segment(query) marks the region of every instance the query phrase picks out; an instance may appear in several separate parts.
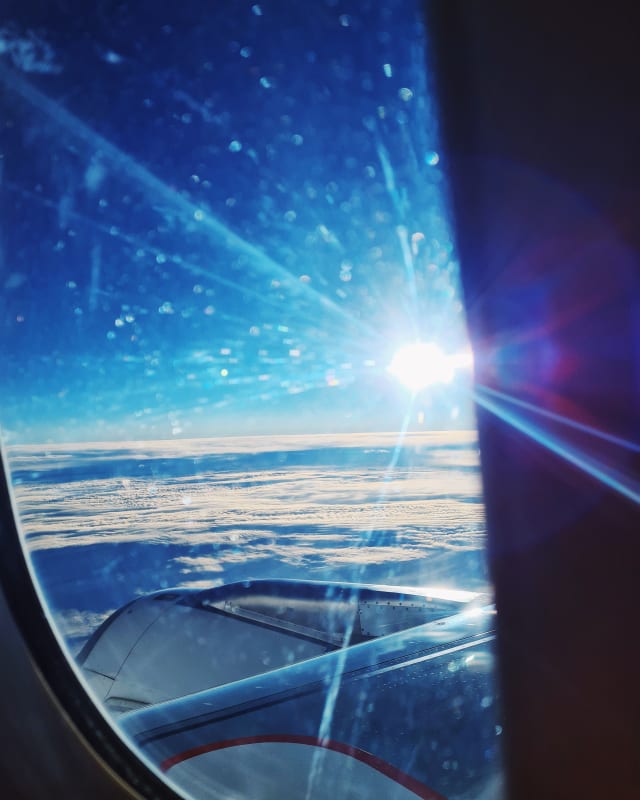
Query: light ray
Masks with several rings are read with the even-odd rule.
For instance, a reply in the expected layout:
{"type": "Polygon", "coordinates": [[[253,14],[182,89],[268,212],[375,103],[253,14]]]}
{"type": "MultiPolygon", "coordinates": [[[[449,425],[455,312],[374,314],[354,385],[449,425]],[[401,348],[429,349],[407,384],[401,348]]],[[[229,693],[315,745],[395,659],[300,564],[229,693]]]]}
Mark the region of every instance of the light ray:
{"type": "MultiPolygon", "coordinates": [[[[246,286],[226,278],[213,271],[187,261],[181,257],[177,262],[172,255],[168,255],[167,261],[189,272],[195,277],[206,278],[212,282],[226,287],[257,299],[262,304],[271,306],[280,310],[280,306],[277,302],[246,286]]],[[[113,227],[73,210],[67,210],[68,218],[81,222],[89,227],[102,233],[107,237],[114,238],[129,246],[142,249],[155,256],[162,254],[167,256],[167,251],[152,245],[148,242],[118,230],[114,234],[113,227]]],[[[57,203],[50,199],[8,183],[4,187],[42,205],[53,209],[57,208],[57,203]]]]}
{"type": "Polygon", "coordinates": [[[563,441],[548,432],[540,425],[527,420],[523,415],[506,407],[506,403],[491,399],[482,390],[474,392],[475,399],[478,404],[555,454],[610,488],[636,503],[640,503],[640,482],[616,469],[604,463],[598,458],[586,454],[578,448],[563,441]]]}
{"type": "Polygon", "coordinates": [[[414,258],[409,245],[409,239],[407,230],[405,226],[401,225],[396,227],[396,233],[400,244],[407,283],[409,290],[409,295],[413,305],[410,321],[413,329],[412,334],[417,337],[416,319],[418,306],[418,296],[416,282],[414,258]]]}
{"type": "Polygon", "coordinates": [[[310,297],[323,308],[371,334],[371,330],[361,321],[355,318],[325,295],[318,292],[307,284],[301,283],[292,273],[261,250],[233,231],[210,212],[204,210],[173,189],[135,159],[99,134],[72,113],[8,69],[0,65],[0,78],[7,88],[17,94],[64,129],[97,150],[116,167],[145,188],[154,201],[161,198],[191,221],[197,212],[201,227],[212,235],[218,244],[222,244],[230,250],[249,257],[256,268],[268,276],[277,278],[287,283],[289,289],[296,293],[310,297]]]}
{"type": "Polygon", "coordinates": [[[610,443],[636,452],[640,452],[640,443],[635,443],[623,438],[619,437],[585,424],[573,420],[565,416],[552,412],[485,386],[478,386],[479,390],[501,401],[512,404],[531,412],[580,431],[593,437],[601,439],[610,443]]]}
{"type": "Polygon", "coordinates": [[[403,224],[406,216],[405,207],[397,187],[394,170],[388,152],[379,139],[376,143],[376,150],[381,166],[385,180],[385,185],[393,206],[396,212],[398,224],[396,230],[401,252],[409,294],[413,307],[411,317],[411,322],[415,333],[418,299],[416,283],[414,259],[410,248],[406,226],[403,224]]]}
{"type": "MultiPolygon", "coordinates": [[[[157,247],[144,240],[118,230],[114,232],[113,227],[72,209],[66,212],[69,218],[79,222],[109,238],[113,238],[135,249],[143,249],[152,256],[166,255],[168,264],[174,265],[188,272],[196,278],[204,278],[213,283],[239,292],[258,301],[261,305],[270,307],[281,313],[283,305],[278,301],[268,297],[257,291],[180,257],[178,260],[164,248],[157,247]]],[[[367,357],[378,341],[384,341],[379,334],[374,333],[369,337],[350,338],[343,336],[341,340],[351,354],[359,353],[367,357]]],[[[4,188],[43,206],[54,210],[58,207],[56,202],[48,198],[5,181],[4,188]]],[[[287,319],[290,328],[293,328],[292,322],[302,320],[303,324],[309,324],[309,313],[290,303],[287,307],[287,319]]],[[[114,297],[113,293],[98,290],[93,287],[90,291],[90,310],[95,310],[95,302],[97,295],[114,297]],[[94,302],[94,307],[91,307],[91,298],[94,302]]],[[[234,320],[239,325],[247,320],[241,317],[232,317],[228,314],[217,312],[216,316],[227,321],[234,320]]]]}

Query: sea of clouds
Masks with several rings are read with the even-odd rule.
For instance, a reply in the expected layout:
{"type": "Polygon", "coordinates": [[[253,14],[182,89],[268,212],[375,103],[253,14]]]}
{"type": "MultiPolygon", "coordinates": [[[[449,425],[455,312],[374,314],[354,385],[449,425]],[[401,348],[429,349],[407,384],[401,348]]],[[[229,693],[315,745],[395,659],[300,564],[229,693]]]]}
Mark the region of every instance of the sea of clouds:
{"type": "Polygon", "coordinates": [[[74,650],[110,612],[137,595],[171,586],[198,588],[252,578],[286,578],[346,581],[487,590],[483,553],[485,529],[476,437],[470,432],[408,434],[402,441],[394,434],[247,437],[151,442],[14,447],[8,456],[24,545],[59,630],[74,650]]]}

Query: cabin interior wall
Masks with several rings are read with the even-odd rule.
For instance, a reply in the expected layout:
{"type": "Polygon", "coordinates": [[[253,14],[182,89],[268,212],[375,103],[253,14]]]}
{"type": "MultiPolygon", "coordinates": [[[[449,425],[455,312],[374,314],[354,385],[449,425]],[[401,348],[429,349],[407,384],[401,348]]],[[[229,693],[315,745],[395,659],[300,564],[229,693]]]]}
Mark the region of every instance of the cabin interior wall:
{"type": "Polygon", "coordinates": [[[640,68],[636,36],[640,23],[638,7],[624,2],[591,6],[528,1],[515,3],[493,0],[480,4],[456,2],[429,4],[469,326],[475,349],[477,393],[487,390],[608,433],[628,443],[614,447],[565,427],[563,435],[550,423],[533,430],[512,424],[519,414],[499,415],[478,405],[478,420],[489,537],[489,556],[498,609],[499,654],[504,695],[508,778],[511,798],[639,796],[637,667],[640,649],[631,621],[637,606],[637,565],[640,561],[640,516],[637,502],[638,450],[638,330],[640,223],[637,187],[640,174],[640,115],[634,99],[640,92],[640,68]],[[588,472],[595,459],[610,485],[588,472]],[[579,455],[571,465],[566,452],[579,455]]]}

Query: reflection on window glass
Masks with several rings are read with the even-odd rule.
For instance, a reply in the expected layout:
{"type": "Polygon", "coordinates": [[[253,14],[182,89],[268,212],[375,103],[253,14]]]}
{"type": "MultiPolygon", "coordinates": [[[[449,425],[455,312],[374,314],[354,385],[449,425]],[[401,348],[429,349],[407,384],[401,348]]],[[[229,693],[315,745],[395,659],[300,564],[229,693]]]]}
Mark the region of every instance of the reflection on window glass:
{"type": "Polygon", "coordinates": [[[0,30],[2,213],[2,429],[24,545],[51,620],[90,691],[127,737],[168,780],[196,798],[490,798],[500,793],[500,727],[492,658],[493,612],[483,559],[484,519],[470,391],[471,368],[435,113],[425,66],[427,36],[416,0],[230,3],[83,2],[70,0],[30,9],[15,2],[0,30]]]}

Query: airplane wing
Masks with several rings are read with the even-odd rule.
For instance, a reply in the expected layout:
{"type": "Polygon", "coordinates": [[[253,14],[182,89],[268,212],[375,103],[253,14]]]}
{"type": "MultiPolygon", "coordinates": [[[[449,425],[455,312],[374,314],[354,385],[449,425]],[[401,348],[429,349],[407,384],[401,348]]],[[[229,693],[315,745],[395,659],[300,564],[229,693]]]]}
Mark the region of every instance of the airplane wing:
{"type": "Polygon", "coordinates": [[[113,711],[123,713],[118,722],[142,753],[180,787],[200,798],[281,798],[284,785],[289,798],[403,798],[478,797],[494,780],[498,764],[496,706],[492,651],[494,612],[486,597],[469,592],[299,581],[250,581],[202,591],[158,593],[135,601],[108,619],[78,657],[88,681],[113,711]]]}

